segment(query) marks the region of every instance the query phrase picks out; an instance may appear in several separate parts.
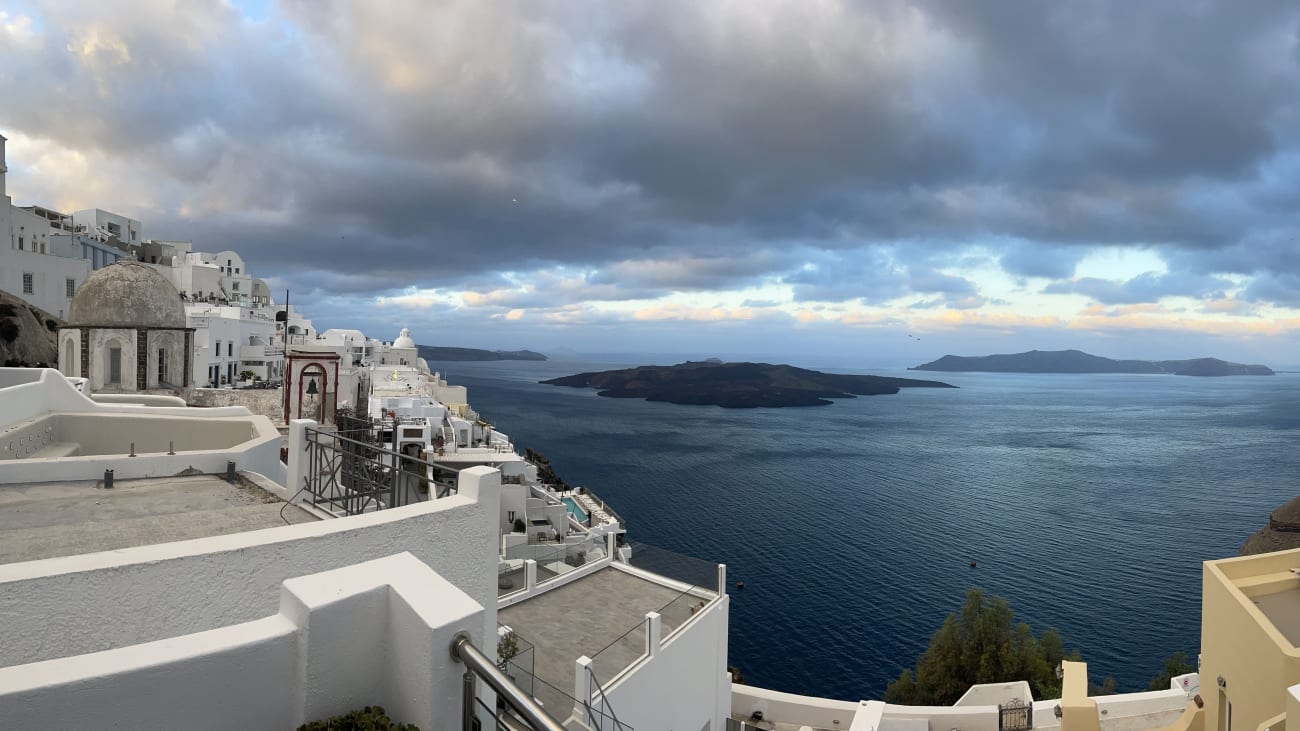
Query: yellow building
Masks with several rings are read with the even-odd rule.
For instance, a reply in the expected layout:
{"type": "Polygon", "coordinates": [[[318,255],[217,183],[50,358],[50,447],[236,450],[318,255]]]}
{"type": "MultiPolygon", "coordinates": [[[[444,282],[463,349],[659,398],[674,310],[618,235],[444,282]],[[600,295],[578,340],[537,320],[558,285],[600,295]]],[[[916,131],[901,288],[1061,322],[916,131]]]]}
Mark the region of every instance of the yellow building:
{"type": "MultiPolygon", "coordinates": [[[[1289,715],[1293,726],[1300,731],[1300,549],[1204,562],[1203,570],[1202,623],[1199,696],[1191,700],[1177,722],[1153,731],[1285,731],[1289,715]]],[[[1087,664],[1066,662],[1061,704],[1062,731],[1097,731],[1106,727],[1104,718],[1099,720],[1096,701],[1087,696],[1087,664]]]]}
{"type": "MultiPolygon", "coordinates": [[[[1300,683],[1300,549],[1206,562],[1203,569],[1201,691],[1205,706],[1205,731],[1283,731],[1289,705],[1296,706],[1295,694],[1287,690],[1300,683]]],[[[1300,707],[1294,707],[1293,724],[1300,729],[1300,707]]]]}

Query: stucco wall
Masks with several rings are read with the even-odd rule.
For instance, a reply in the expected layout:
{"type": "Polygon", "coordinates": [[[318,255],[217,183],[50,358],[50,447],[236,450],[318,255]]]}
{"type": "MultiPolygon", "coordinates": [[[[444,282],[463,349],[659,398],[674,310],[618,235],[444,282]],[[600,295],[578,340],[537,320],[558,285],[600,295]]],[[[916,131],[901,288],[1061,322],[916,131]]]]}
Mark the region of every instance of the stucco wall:
{"type": "Polygon", "coordinates": [[[375,513],[232,535],[0,566],[0,667],[92,652],[196,632],[264,617],[276,611],[281,581],[407,550],[486,608],[485,632],[495,629],[495,577],[499,472],[481,466],[461,472],[459,495],[375,513]]]}
{"type": "Polygon", "coordinates": [[[24,233],[26,250],[21,251],[11,248],[6,239],[0,247],[0,289],[13,295],[60,318],[66,319],[72,300],[66,296],[66,279],[73,279],[77,288],[90,276],[90,263],[84,260],[31,252],[30,233],[24,233]],[[22,284],[24,273],[31,273],[33,277],[33,294],[24,294],[22,284]]]}
{"type": "Polygon", "coordinates": [[[1255,729],[1267,720],[1285,711],[1285,689],[1300,682],[1300,656],[1251,600],[1233,585],[1233,581],[1279,572],[1290,583],[1289,568],[1300,564],[1300,551],[1294,550],[1205,563],[1203,569],[1201,648],[1201,676],[1205,681],[1201,694],[1204,704],[1206,731],[1221,731],[1222,702],[1225,698],[1232,706],[1232,728],[1255,729]],[[1215,687],[1219,677],[1223,678],[1224,688],[1215,687]]]}
{"type": "Polygon", "coordinates": [[[896,720],[913,719],[923,719],[928,721],[932,729],[956,729],[960,731],[999,731],[999,715],[997,706],[973,706],[957,707],[935,706],[908,706],[888,704],[883,709],[882,728],[886,728],[889,722],[896,720]]]}
{"type": "Polygon", "coordinates": [[[483,634],[483,607],[407,553],[283,582],[278,614],[265,619],[171,639],[92,654],[0,669],[0,717],[7,728],[286,729],[369,705],[382,705],[395,720],[429,729],[453,727],[460,716],[461,666],[449,656],[452,639],[463,630],[482,648],[496,636],[483,634]]]}
{"type": "Polygon", "coordinates": [[[295,680],[298,659],[296,626],[279,616],[188,637],[115,651],[10,668],[0,668],[0,715],[6,728],[23,729],[56,728],[71,731],[111,728],[150,729],[294,729],[295,680]]]}
{"type": "Polygon", "coordinates": [[[808,726],[818,728],[835,728],[848,729],[860,707],[860,703],[799,695],[732,683],[731,688],[731,714],[749,717],[756,711],[762,712],[764,720],[796,726],[808,726]]]}
{"type": "Polygon", "coordinates": [[[99,479],[107,468],[114,470],[116,479],[169,476],[191,468],[208,474],[224,473],[228,461],[235,461],[237,468],[277,477],[280,473],[280,436],[267,419],[250,415],[207,419],[164,415],[168,407],[150,408],[121,405],[116,407],[127,411],[52,415],[18,428],[0,431],[0,443],[6,448],[17,444],[17,451],[7,449],[1,454],[15,458],[0,459],[0,484],[14,484],[99,479]],[[28,453],[32,445],[22,444],[34,435],[47,442],[79,445],[71,456],[42,456],[28,453]],[[128,456],[133,443],[137,456],[128,456]],[[166,454],[172,445],[177,454],[166,454]]]}
{"type": "Polygon", "coordinates": [[[663,644],[657,655],[645,659],[630,672],[620,677],[608,690],[609,703],[621,722],[638,729],[700,729],[706,727],[722,730],[730,706],[731,682],[726,670],[729,597],[725,596],[693,617],[691,621],[663,644]]]}
{"type": "Polygon", "coordinates": [[[249,409],[252,413],[266,416],[276,423],[282,423],[283,409],[281,389],[251,389],[245,390],[196,388],[191,390],[188,403],[195,406],[210,407],[241,406],[249,409]]]}

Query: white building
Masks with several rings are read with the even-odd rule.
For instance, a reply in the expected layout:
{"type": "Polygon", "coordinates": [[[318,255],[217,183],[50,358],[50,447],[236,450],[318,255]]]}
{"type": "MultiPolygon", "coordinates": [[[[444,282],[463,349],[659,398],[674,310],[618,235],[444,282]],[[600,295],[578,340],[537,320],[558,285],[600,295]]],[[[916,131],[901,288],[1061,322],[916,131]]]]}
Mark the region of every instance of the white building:
{"type": "Polygon", "coordinates": [[[121,249],[76,231],[72,216],[41,206],[14,207],[6,188],[5,139],[0,135],[0,288],[59,318],[66,318],[71,299],[91,272],[125,257],[126,253],[121,249]]]}
{"type": "Polygon", "coordinates": [[[144,241],[141,222],[122,215],[99,209],[88,209],[74,212],[73,220],[76,227],[90,234],[116,239],[125,246],[137,246],[144,241]]]}

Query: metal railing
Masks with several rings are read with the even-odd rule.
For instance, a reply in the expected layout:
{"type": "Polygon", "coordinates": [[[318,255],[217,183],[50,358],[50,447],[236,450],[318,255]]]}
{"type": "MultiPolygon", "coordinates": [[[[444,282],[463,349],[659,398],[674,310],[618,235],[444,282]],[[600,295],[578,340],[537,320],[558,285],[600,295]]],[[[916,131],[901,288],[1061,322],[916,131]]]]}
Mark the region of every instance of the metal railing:
{"type": "Polygon", "coordinates": [[[622,517],[611,507],[596,495],[586,488],[578,488],[578,493],[584,495],[589,498],[618,523],[621,529],[626,530],[626,523],[622,517]]]}
{"type": "Polygon", "coordinates": [[[454,659],[466,665],[467,669],[462,678],[462,718],[464,731],[472,731],[482,722],[481,711],[488,710],[477,698],[476,687],[477,680],[482,680],[497,694],[498,702],[504,704],[518,719],[508,719],[499,712],[494,717],[500,722],[498,726],[510,727],[509,721],[517,720],[533,731],[566,731],[564,726],[546,711],[534,698],[517,687],[511,680],[496,664],[473,645],[468,636],[460,634],[451,643],[451,654],[454,659]]]}
{"type": "Polygon", "coordinates": [[[584,727],[597,731],[635,731],[632,727],[621,721],[614,716],[603,696],[594,703],[590,699],[578,702],[569,691],[560,688],[534,675],[531,670],[523,667],[517,663],[518,657],[502,663],[503,670],[516,685],[539,702],[544,709],[552,709],[570,720],[572,712],[577,711],[586,719],[584,727]]]}
{"type": "Polygon", "coordinates": [[[299,487],[308,493],[311,504],[337,515],[355,515],[446,496],[455,490],[458,471],[382,447],[369,431],[330,431],[309,427],[305,430],[307,444],[305,484],[299,487]]]}
{"type": "Polygon", "coordinates": [[[588,673],[592,686],[595,690],[593,697],[583,703],[589,724],[597,731],[633,731],[630,727],[620,721],[608,701],[606,693],[593,672],[588,668],[588,673]]]}
{"type": "MultiPolygon", "coordinates": [[[[688,625],[694,617],[725,594],[725,587],[721,584],[723,573],[717,564],[645,544],[631,544],[631,554],[628,564],[679,583],[679,590],[670,600],[652,611],[659,615],[660,643],[667,641],[688,625]]],[[[649,620],[643,619],[601,650],[590,656],[591,662],[589,669],[596,687],[600,686],[600,678],[606,683],[615,682],[618,676],[651,654],[649,620]]]]}
{"type": "Polygon", "coordinates": [[[626,669],[639,662],[648,655],[648,639],[649,625],[648,620],[643,619],[600,650],[590,656],[591,662],[589,670],[596,687],[600,687],[598,678],[602,678],[607,682],[612,680],[626,669]]]}

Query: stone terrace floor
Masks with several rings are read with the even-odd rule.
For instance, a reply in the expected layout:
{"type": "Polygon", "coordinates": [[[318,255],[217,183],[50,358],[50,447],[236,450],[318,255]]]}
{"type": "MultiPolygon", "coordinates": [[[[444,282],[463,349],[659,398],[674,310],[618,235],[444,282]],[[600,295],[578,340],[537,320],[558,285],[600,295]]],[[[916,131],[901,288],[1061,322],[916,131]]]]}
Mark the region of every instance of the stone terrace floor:
{"type": "Polygon", "coordinates": [[[317,518],[242,479],[237,485],[211,475],[121,480],[109,491],[96,481],[35,483],[23,485],[0,485],[0,564],[64,556],[228,534],[313,521],[317,518]]]}
{"type": "Polygon", "coordinates": [[[597,677],[603,684],[642,655],[644,646],[644,629],[625,634],[643,624],[647,611],[661,613],[661,634],[665,638],[691,616],[691,604],[699,605],[703,599],[613,568],[604,569],[499,611],[497,619],[533,646],[532,671],[537,678],[563,692],[563,696],[538,683],[533,690],[534,695],[562,722],[572,709],[576,659],[584,655],[593,658],[597,677]]]}

